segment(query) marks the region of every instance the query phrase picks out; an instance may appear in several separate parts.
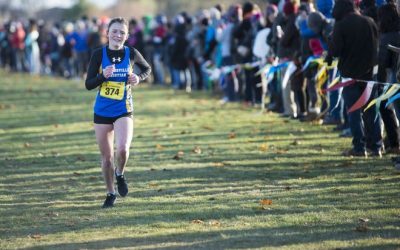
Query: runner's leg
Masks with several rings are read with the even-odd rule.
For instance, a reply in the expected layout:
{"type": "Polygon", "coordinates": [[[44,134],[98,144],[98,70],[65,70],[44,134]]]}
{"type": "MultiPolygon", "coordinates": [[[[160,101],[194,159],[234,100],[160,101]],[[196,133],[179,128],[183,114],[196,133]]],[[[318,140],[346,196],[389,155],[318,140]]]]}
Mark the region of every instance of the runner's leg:
{"type": "Polygon", "coordinates": [[[114,153],[113,147],[114,133],[112,124],[94,124],[94,126],[97,142],[98,143],[101,155],[101,160],[102,170],[108,193],[115,193],[114,184],[114,165],[113,161],[114,159],[113,155],[114,153]]]}
{"type": "Polygon", "coordinates": [[[117,120],[114,124],[116,143],[116,167],[119,174],[123,174],[124,173],[124,169],[127,163],[129,155],[129,150],[131,143],[133,135],[133,119],[130,117],[122,117],[117,120]]]}

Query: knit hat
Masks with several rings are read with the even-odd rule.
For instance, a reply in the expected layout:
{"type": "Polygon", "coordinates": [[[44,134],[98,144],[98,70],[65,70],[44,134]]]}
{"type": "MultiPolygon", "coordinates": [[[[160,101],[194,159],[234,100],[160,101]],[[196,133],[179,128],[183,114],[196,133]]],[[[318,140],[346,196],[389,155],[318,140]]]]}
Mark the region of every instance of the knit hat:
{"type": "Polygon", "coordinates": [[[245,2],[242,7],[243,11],[243,16],[244,16],[249,13],[253,12],[254,8],[254,4],[251,2],[245,2]]]}

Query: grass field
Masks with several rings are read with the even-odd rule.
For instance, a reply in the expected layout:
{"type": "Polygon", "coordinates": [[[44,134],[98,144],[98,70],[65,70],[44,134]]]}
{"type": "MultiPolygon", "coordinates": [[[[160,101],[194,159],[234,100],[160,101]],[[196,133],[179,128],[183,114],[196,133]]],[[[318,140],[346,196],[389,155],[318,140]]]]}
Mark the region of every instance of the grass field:
{"type": "Polygon", "coordinates": [[[400,175],[396,173],[388,155],[381,159],[344,158],[339,153],[350,146],[350,139],[339,138],[330,127],[284,119],[273,113],[261,113],[257,110],[236,104],[220,106],[217,98],[207,93],[188,94],[144,85],[135,89],[135,133],[126,174],[130,188],[129,197],[117,199],[115,208],[105,210],[100,208],[105,197],[105,189],[101,174],[100,161],[92,124],[92,106],[96,91],[86,91],[83,82],[0,73],[0,249],[253,249],[400,249],[400,175]]]}

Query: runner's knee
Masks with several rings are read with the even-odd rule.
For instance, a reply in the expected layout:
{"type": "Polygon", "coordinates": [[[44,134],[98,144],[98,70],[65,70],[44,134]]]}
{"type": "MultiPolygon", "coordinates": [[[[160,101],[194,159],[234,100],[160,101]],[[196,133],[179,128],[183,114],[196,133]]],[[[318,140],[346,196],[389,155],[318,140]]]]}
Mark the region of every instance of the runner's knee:
{"type": "Polygon", "coordinates": [[[117,154],[119,158],[127,159],[129,154],[129,150],[124,147],[117,149],[117,154]]]}
{"type": "Polygon", "coordinates": [[[103,167],[107,167],[108,168],[113,166],[113,157],[110,155],[102,155],[102,165],[103,167]]]}

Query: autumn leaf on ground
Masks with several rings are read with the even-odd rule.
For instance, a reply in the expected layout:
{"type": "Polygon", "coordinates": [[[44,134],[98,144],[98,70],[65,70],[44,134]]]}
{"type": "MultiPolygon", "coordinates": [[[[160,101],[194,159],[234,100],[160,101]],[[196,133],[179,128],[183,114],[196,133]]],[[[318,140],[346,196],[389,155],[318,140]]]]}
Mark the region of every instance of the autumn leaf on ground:
{"type": "Polygon", "coordinates": [[[207,223],[211,226],[221,226],[221,223],[218,221],[216,220],[212,220],[207,223]]]}
{"type": "Polygon", "coordinates": [[[365,218],[359,218],[358,224],[359,223],[355,230],[359,232],[367,232],[369,229],[367,223],[368,225],[369,219],[365,218]]]}
{"type": "Polygon", "coordinates": [[[177,152],[177,154],[172,158],[175,160],[179,160],[183,158],[184,152],[182,151],[181,151],[177,152]]]}
{"type": "Polygon", "coordinates": [[[262,206],[268,205],[272,205],[272,200],[268,199],[262,199],[261,198],[260,203],[262,206]]]}
{"type": "Polygon", "coordinates": [[[34,235],[30,235],[27,237],[37,240],[41,239],[42,236],[39,234],[32,234],[34,235]]]}
{"type": "Polygon", "coordinates": [[[159,184],[152,183],[147,184],[150,185],[148,186],[154,188],[159,186],[157,185],[159,184]]]}
{"type": "Polygon", "coordinates": [[[59,213],[55,212],[49,212],[45,214],[46,216],[51,217],[58,217],[59,215],[59,213]]]}
{"type": "Polygon", "coordinates": [[[31,147],[31,144],[27,142],[25,144],[24,142],[24,147],[27,148],[31,147]]]}
{"type": "Polygon", "coordinates": [[[228,136],[229,139],[233,139],[236,138],[236,133],[234,132],[230,132],[228,136]]]}
{"type": "Polygon", "coordinates": [[[200,147],[196,146],[192,151],[193,153],[200,154],[202,153],[202,151],[200,147]]]}
{"type": "Polygon", "coordinates": [[[51,154],[55,157],[59,157],[60,155],[61,154],[55,151],[51,151],[51,154]]]}
{"type": "Polygon", "coordinates": [[[300,141],[299,141],[296,139],[290,144],[296,146],[301,144],[300,141]]]}
{"type": "Polygon", "coordinates": [[[278,151],[277,149],[275,153],[278,154],[284,154],[288,152],[288,150],[278,149],[278,151]]]}
{"type": "Polygon", "coordinates": [[[187,110],[186,109],[182,109],[182,116],[184,116],[184,118],[187,114],[187,110]]]}
{"type": "Polygon", "coordinates": [[[266,144],[262,144],[259,146],[259,150],[264,152],[268,150],[268,145],[266,144]]]}
{"type": "Polygon", "coordinates": [[[76,222],[74,221],[67,221],[65,224],[66,226],[71,227],[75,226],[76,224],[76,222]]]}
{"type": "Polygon", "coordinates": [[[205,125],[201,127],[203,128],[210,131],[214,131],[214,128],[213,128],[209,126],[205,125]]]}
{"type": "Polygon", "coordinates": [[[193,220],[192,219],[191,223],[196,224],[204,224],[204,221],[197,219],[193,220]]]}
{"type": "Polygon", "coordinates": [[[162,145],[158,144],[157,143],[156,148],[159,150],[163,150],[164,148],[162,145]]]}
{"type": "Polygon", "coordinates": [[[222,162],[216,162],[212,164],[212,166],[217,167],[223,167],[226,165],[222,162]]]}

